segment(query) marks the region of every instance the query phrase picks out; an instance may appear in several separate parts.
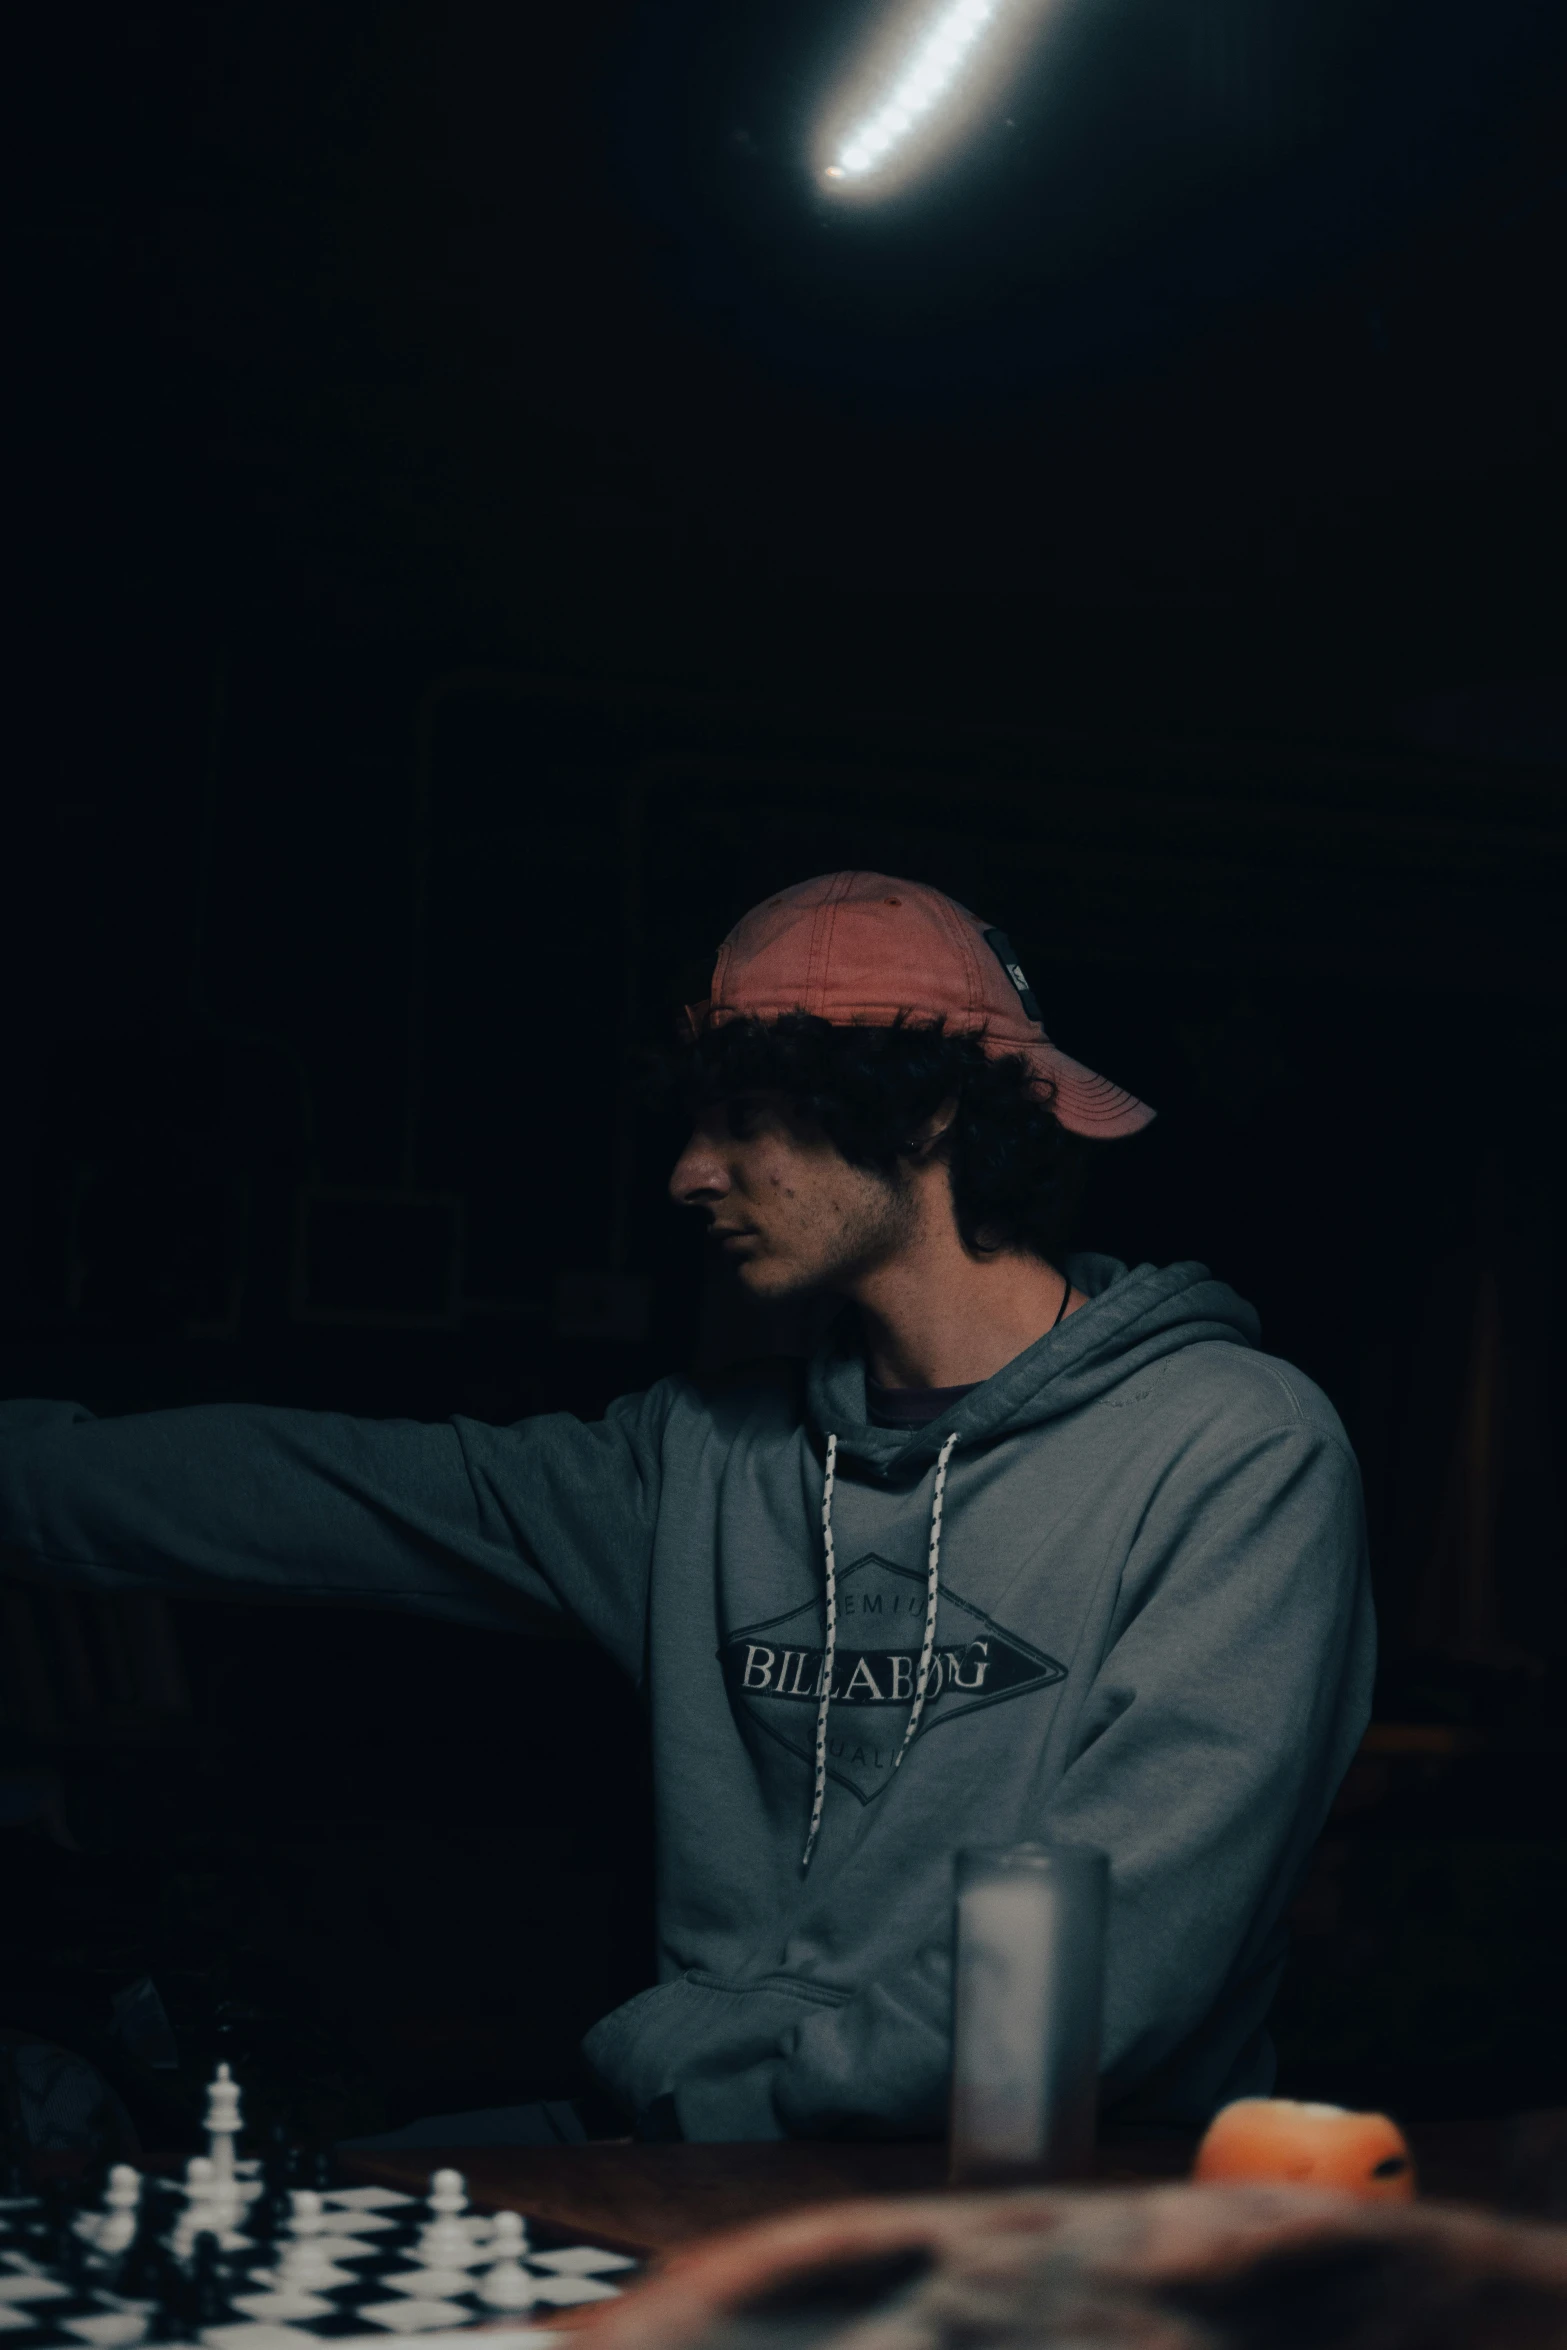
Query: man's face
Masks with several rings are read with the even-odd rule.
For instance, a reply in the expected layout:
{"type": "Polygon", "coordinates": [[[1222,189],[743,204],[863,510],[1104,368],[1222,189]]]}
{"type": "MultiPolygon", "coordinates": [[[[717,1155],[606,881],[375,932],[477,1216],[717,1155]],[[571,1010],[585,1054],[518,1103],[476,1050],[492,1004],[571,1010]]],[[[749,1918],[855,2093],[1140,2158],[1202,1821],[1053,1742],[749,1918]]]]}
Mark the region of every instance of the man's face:
{"type": "Polygon", "coordinates": [[[705,1211],[714,1243],[736,1268],[741,1285],[757,1297],[780,1298],[814,1289],[851,1294],[858,1276],[884,1263],[909,1239],[915,1206],[908,1190],[847,1162],[824,1137],[791,1121],[780,1098],[763,1094],[702,1111],[669,1180],[673,1200],[705,1211]]]}

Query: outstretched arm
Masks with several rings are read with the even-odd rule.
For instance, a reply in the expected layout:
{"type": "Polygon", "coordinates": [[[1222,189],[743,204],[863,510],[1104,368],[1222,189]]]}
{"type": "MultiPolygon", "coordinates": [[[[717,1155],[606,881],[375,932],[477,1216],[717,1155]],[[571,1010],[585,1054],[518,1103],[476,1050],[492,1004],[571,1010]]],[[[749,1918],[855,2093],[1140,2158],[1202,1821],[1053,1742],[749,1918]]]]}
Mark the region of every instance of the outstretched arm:
{"type": "Polygon", "coordinates": [[[552,1414],[500,1429],[461,1419],[431,1425],[229,1404],[98,1420],[73,1404],[23,1403],[0,1406],[0,1561],[13,1568],[103,1589],[147,1586],[199,1594],[365,1602],[499,1627],[526,1623],[531,1604],[571,1613],[635,1675],[641,1670],[649,1561],[659,1492],[661,1439],[673,1391],[668,1385],[616,1403],[597,1424],[552,1414]]]}

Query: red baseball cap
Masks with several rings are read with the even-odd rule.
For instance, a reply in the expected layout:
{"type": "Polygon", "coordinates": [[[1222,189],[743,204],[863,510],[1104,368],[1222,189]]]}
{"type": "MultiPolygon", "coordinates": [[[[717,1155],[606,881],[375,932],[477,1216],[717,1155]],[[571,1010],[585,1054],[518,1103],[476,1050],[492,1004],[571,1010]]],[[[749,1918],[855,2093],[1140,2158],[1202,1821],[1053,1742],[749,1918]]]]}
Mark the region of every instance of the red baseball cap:
{"type": "Polygon", "coordinates": [[[993,1056],[1018,1054],[1053,1088],[1052,1111],[1067,1130],[1093,1139],[1113,1139],[1139,1131],[1156,1115],[1148,1105],[1061,1053],[1045,1034],[1036,1000],[1004,934],[934,888],[873,873],[839,872],[788,888],[743,917],[719,949],[709,1001],[686,1009],[694,1024],[743,1016],[768,1019],[799,1010],[839,1025],[889,1026],[901,1015],[916,1020],[943,1020],[948,1032],[976,1034],[993,1056]]]}

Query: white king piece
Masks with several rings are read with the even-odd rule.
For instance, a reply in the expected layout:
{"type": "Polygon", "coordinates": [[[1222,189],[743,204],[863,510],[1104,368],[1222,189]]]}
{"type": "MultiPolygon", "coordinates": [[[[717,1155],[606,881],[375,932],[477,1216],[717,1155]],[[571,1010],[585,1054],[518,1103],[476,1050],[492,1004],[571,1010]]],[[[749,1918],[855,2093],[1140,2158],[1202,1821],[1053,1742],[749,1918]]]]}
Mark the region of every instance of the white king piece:
{"type": "Polygon", "coordinates": [[[220,2200],[233,2198],[236,2182],[236,2139],[241,2126],[240,2092],[227,2063],[220,2063],[209,2086],[205,2120],[213,2191],[220,2200]]]}

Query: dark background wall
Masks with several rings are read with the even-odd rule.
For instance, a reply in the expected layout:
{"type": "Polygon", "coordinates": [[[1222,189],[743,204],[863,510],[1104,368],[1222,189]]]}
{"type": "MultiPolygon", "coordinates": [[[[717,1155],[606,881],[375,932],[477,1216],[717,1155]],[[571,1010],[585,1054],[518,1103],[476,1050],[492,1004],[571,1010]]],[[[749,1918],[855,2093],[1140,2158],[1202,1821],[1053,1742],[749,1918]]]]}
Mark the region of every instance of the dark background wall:
{"type": "MultiPolygon", "coordinates": [[[[1082,1237],[1130,1258],[1201,1255],[1260,1305],[1267,1341],[1327,1386],[1364,1460],[1386,1654],[1378,1721],[1307,1888],[1280,2032],[1292,2080],[1442,2110],[1567,2094],[1556,1998],[1563,1927],[1560,1197],[1564,734],[1559,662],[1561,35],[1545,11],[1190,0],[1067,13],[969,154],[904,204],[848,221],[810,194],[800,138],[855,14],[607,2],[548,20],[486,6],[312,10],[213,4],[47,13],[24,36],[16,462],[25,547],[6,792],[5,1150],[0,1155],[0,1392],[69,1394],[107,1412],[241,1394],[383,1414],[579,1409],[746,1340],[660,1190],[677,1133],[637,1099],[632,1072],[738,912],[781,881],[857,862],[935,882],[1008,924],[1063,1044],[1158,1104],[1159,1123],[1097,1170],[1082,1237]]],[[[544,1634],[506,1646],[363,1615],[80,1602],[5,1591],[6,1926],[0,2020],[94,2052],[156,2143],[189,2131],[195,2080],[224,2047],[266,2105],[318,2133],[578,2086],[577,2035],[649,1970],[646,1761],[631,1699],[591,1650],[544,1634]],[[149,1974],[175,2024],[177,2068],[138,2058],[111,2003],[149,1974]]]]}

